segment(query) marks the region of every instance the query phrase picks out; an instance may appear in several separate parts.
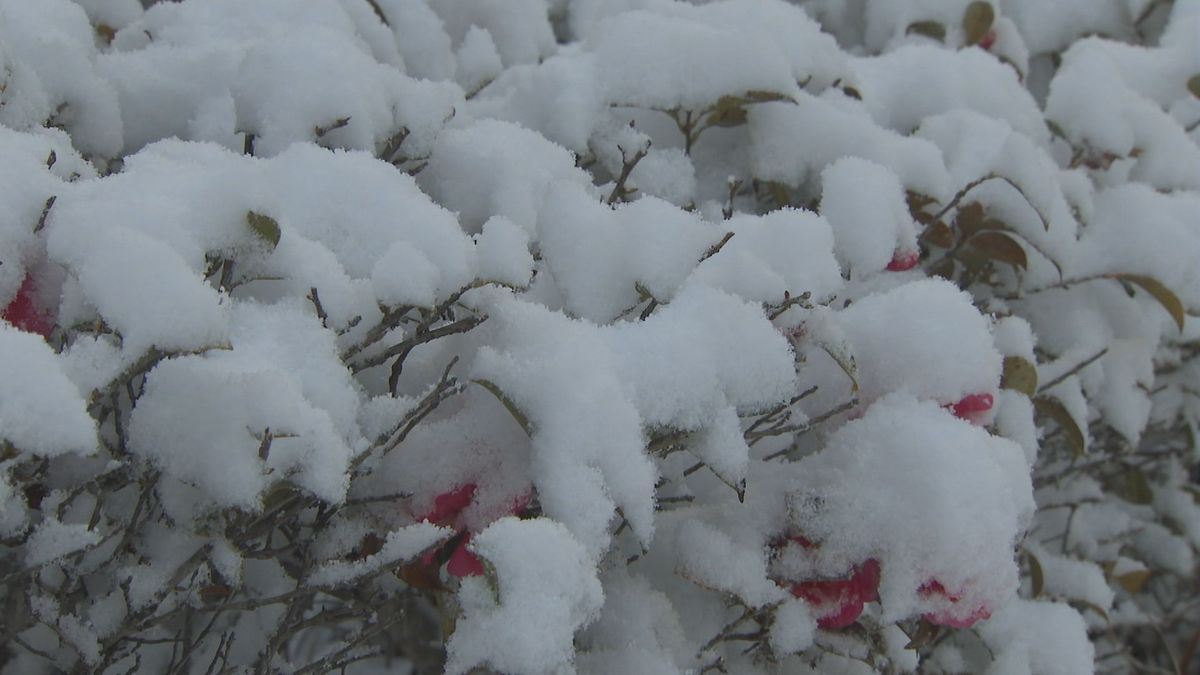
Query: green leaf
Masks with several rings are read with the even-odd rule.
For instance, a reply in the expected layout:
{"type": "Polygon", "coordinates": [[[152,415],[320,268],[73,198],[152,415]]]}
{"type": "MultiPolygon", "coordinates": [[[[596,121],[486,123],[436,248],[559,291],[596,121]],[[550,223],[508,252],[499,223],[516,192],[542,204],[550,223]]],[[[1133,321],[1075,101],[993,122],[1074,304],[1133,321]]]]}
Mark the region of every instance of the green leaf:
{"type": "Polygon", "coordinates": [[[295,485],[288,481],[280,481],[272,486],[263,497],[263,511],[268,512],[280,506],[287,500],[298,493],[298,489],[295,485]]]}
{"type": "Polygon", "coordinates": [[[1047,126],[1053,136],[1069,142],[1067,135],[1064,129],[1055,121],[1047,118],[1046,121],[1047,126]]]}
{"type": "Polygon", "coordinates": [[[777,92],[762,90],[751,90],[742,95],[729,95],[721,96],[709,110],[704,122],[705,126],[734,127],[740,126],[746,123],[748,118],[745,106],[758,103],[792,100],[787,96],[777,92]]]}
{"type": "Polygon", "coordinates": [[[755,103],[782,101],[788,101],[792,100],[788,95],[777,92],[762,90],[749,90],[745,95],[746,102],[755,103]]]}
{"type": "Polygon", "coordinates": [[[940,42],[944,42],[946,31],[945,26],[939,22],[930,20],[913,22],[906,28],[906,34],[911,34],[915,33],[921,35],[934,39],[940,42]]]}
{"type": "Polygon", "coordinates": [[[1109,614],[1101,607],[1088,601],[1080,599],[1071,599],[1068,604],[1076,605],[1076,604],[1084,608],[1089,609],[1101,616],[1106,622],[1109,621],[1109,614]]]}
{"type": "Polygon", "coordinates": [[[1035,410],[1042,415],[1051,419],[1063,430],[1072,453],[1073,457],[1077,458],[1083,455],[1086,449],[1086,437],[1083,431],[1060,401],[1052,398],[1043,396],[1034,399],[1035,410]]]}
{"type": "Polygon", "coordinates": [[[914,217],[922,210],[926,207],[937,202],[935,198],[928,195],[911,190],[906,191],[906,199],[909,210],[913,213],[914,217]]]}
{"type": "Polygon", "coordinates": [[[251,229],[258,238],[267,243],[272,251],[278,244],[281,237],[281,232],[280,227],[277,221],[271,217],[254,211],[248,211],[246,215],[247,222],[251,229]]]}
{"type": "Polygon", "coordinates": [[[964,236],[969,236],[983,228],[985,217],[984,207],[979,202],[972,202],[959,208],[955,216],[954,225],[964,236]]]}
{"type": "Polygon", "coordinates": [[[1001,383],[1001,387],[1023,393],[1032,399],[1036,394],[1038,383],[1038,372],[1036,366],[1027,359],[1016,356],[1006,356],[1003,362],[1003,371],[1001,383]]]}
{"type": "Polygon", "coordinates": [[[928,227],[924,235],[926,241],[942,248],[952,248],[955,242],[955,236],[952,229],[942,221],[938,220],[931,223],[928,227]]]}
{"type": "Polygon", "coordinates": [[[1039,597],[1044,591],[1044,572],[1039,560],[1032,552],[1025,550],[1030,564],[1030,571],[1032,590],[1032,596],[1035,598],[1039,597]]]}
{"type": "Polygon", "coordinates": [[[1115,578],[1119,584],[1128,592],[1132,594],[1138,593],[1142,588],[1151,575],[1151,571],[1146,569],[1126,573],[1115,578]]]}
{"type": "Polygon", "coordinates": [[[931,644],[940,635],[941,630],[937,625],[925,620],[921,620],[916,630],[904,648],[907,650],[919,650],[931,644]]]}
{"type": "Polygon", "coordinates": [[[967,7],[963,16],[962,25],[965,36],[965,44],[970,45],[978,44],[992,27],[995,19],[995,12],[991,4],[980,0],[976,0],[967,7]]]}
{"type": "Polygon", "coordinates": [[[1124,473],[1110,477],[1106,482],[1106,486],[1112,492],[1126,501],[1134,504],[1147,505],[1153,502],[1153,492],[1148,479],[1143,471],[1136,467],[1128,467],[1124,473]]]}
{"type": "Polygon", "coordinates": [[[969,245],[992,260],[1006,263],[1015,267],[1026,269],[1028,263],[1026,254],[1023,247],[1013,238],[1006,234],[996,231],[981,231],[969,240],[969,245]]]}
{"type": "Polygon", "coordinates": [[[956,265],[955,261],[952,257],[947,256],[933,266],[929,271],[931,275],[945,279],[949,281],[953,281],[956,273],[956,265]]]}
{"type": "Polygon", "coordinates": [[[857,394],[859,390],[856,361],[848,343],[843,341],[837,343],[833,343],[823,340],[818,340],[819,345],[835,362],[851,380],[853,393],[857,394]]]}
{"type": "Polygon", "coordinates": [[[1195,97],[1200,98],[1200,73],[1191,77],[1187,82],[1187,90],[1195,97]]]}
{"type": "Polygon", "coordinates": [[[729,128],[740,126],[745,124],[748,120],[748,114],[745,108],[738,104],[722,104],[727,97],[723,97],[714,110],[710,112],[705,121],[706,126],[715,126],[729,128]]]}
{"type": "Polygon", "coordinates": [[[485,379],[473,379],[472,382],[481,386],[499,400],[504,406],[509,413],[531,439],[533,436],[533,428],[527,417],[517,406],[497,385],[490,381],[485,379]]]}
{"type": "Polygon", "coordinates": [[[1126,274],[1117,274],[1110,277],[1118,280],[1139,286],[1156,299],[1159,303],[1170,315],[1181,332],[1184,328],[1186,313],[1183,304],[1176,294],[1156,279],[1147,276],[1126,274]]]}

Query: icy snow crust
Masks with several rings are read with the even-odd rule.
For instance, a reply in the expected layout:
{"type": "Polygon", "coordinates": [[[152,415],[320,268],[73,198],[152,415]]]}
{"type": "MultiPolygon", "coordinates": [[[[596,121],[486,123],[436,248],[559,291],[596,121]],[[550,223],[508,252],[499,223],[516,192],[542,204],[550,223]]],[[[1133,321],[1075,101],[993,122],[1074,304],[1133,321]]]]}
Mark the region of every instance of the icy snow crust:
{"type": "Polygon", "coordinates": [[[184,658],[243,670],[432,668],[452,673],[910,672],[1081,673],[1109,669],[1122,647],[1104,632],[1183,621],[1141,591],[1179,597],[1200,548],[1193,451],[1160,439],[1196,433],[1200,280],[1200,3],[927,0],[188,0],[150,4],[127,0],[0,0],[0,531],[7,601],[28,615],[3,672],[170,670],[183,615],[214,620],[184,658]],[[991,16],[974,38],[964,15],[991,16]],[[966,630],[933,641],[935,626],[966,630]]]}

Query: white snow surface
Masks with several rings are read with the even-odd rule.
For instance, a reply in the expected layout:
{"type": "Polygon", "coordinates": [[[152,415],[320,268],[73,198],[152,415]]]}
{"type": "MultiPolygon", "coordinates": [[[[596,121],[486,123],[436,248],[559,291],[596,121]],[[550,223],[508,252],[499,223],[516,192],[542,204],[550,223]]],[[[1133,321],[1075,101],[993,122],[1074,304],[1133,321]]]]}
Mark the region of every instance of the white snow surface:
{"type": "Polygon", "coordinates": [[[505,518],[498,520],[472,540],[472,549],[494,569],[494,587],[483,576],[466,579],[458,592],[463,614],[448,645],[447,673],[464,673],[477,666],[486,665],[504,671],[536,674],[561,672],[570,667],[574,655],[573,634],[596,618],[605,598],[589,553],[562,524],[546,519],[524,520],[505,518]]]}

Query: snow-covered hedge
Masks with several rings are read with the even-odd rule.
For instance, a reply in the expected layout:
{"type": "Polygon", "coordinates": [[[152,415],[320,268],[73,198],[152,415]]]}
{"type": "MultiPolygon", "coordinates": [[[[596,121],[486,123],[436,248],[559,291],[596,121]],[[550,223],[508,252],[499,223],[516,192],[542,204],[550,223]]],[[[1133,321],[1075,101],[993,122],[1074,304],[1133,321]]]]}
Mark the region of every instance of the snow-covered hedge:
{"type": "Polygon", "coordinates": [[[790,673],[823,672],[1042,673],[1187,672],[1200,667],[1200,452],[1200,0],[1090,0],[238,0],[0,0],[0,588],[3,672],[790,673]]]}

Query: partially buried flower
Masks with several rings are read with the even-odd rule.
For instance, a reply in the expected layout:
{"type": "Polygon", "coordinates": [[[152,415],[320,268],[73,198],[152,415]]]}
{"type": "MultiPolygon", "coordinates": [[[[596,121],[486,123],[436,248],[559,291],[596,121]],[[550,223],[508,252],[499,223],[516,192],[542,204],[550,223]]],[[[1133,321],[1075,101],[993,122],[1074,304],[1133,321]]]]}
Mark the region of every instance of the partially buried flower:
{"type": "Polygon", "coordinates": [[[37,290],[33,276],[27,273],[16,295],[4,309],[0,316],[18,329],[48,338],[54,327],[54,322],[50,314],[38,305],[37,290]]]}
{"type": "MultiPolygon", "coordinates": [[[[476,483],[469,482],[435,496],[433,509],[416,518],[420,521],[425,521],[459,530],[459,534],[443,547],[432,549],[423,555],[420,562],[424,566],[435,570],[444,562],[448,573],[455,577],[478,576],[484,573],[483,563],[468,547],[473,534],[462,522],[461,514],[472,504],[478,487],[476,483]]],[[[503,515],[521,515],[533,497],[531,490],[515,499],[503,515]]]]}
{"type": "Polygon", "coordinates": [[[953,593],[948,591],[941,582],[935,579],[931,579],[922,585],[918,590],[918,594],[923,598],[933,602],[942,608],[924,614],[924,618],[931,623],[956,628],[969,628],[979,621],[987,619],[991,616],[991,611],[983,604],[966,602],[962,593],[953,593]]]}

